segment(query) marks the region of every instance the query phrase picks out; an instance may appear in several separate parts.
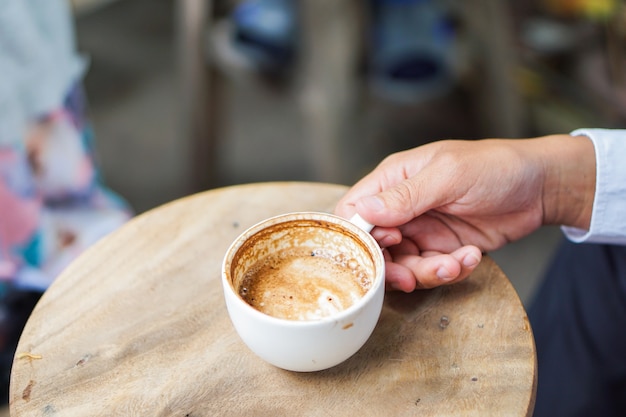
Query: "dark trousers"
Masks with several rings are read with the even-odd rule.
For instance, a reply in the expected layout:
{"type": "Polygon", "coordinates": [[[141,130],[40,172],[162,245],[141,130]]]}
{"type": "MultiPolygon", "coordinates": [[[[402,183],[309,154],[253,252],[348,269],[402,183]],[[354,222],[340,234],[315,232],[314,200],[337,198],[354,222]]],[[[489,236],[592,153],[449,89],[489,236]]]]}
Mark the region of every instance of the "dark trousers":
{"type": "Polygon", "coordinates": [[[626,246],[618,246],[587,244],[576,244],[566,241],[561,244],[528,311],[536,342],[538,362],[538,388],[534,417],[583,417],[626,416],[626,246]]]}

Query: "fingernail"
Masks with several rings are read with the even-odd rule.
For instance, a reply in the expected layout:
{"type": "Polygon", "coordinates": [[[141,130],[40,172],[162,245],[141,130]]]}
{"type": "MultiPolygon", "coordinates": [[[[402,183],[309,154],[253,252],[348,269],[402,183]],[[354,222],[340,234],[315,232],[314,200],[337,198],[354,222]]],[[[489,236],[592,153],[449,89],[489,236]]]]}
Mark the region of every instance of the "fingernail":
{"type": "Polygon", "coordinates": [[[475,255],[471,254],[469,254],[464,258],[462,262],[465,267],[475,267],[480,261],[475,255]]]}
{"type": "Polygon", "coordinates": [[[379,240],[379,245],[384,248],[387,247],[391,246],[396,244],[396,243],[395,239],[391,236],[390,235],[386,235],[386,236],[379,240]]]}
{"type": "Polygon", "coordinates": [[[385,208],[384,207],[384,203],[379,197],[375,196],[369,196],[361,199],[362,204],[367,208],[371,210],[376,212],[380,211],[385,208]]]}
{"type": "Polygon", "coordinates": [[[399,290],[398,284],[394,281],[386,281],[386,285],[387,289],[395,290],[399,290]]]}
{"type": "Polygon", "coordinates": [[[442,280],[447,281],[451,280],[455,277],[444,267],[440,267],[437,271],[437,277],[442,280]]]}

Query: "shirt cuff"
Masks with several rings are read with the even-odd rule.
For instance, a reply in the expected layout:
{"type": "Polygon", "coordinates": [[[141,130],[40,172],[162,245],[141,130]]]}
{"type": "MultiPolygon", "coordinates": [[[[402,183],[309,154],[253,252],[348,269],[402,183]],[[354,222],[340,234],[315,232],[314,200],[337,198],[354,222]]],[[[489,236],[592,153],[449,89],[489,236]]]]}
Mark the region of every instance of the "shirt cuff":
{"type": "Polygon", "coordinates": [[[579,129],[572,132],[571,136],[586,136],[591,140],[594,146],[596,159],[596,187],[589,231],[571,227],[562,226],[562,231],[569,240],[580,243],[626,244],[626,197],[626,164],[622,161],[626,155],[626,130],[596,129],[579,129]]]}

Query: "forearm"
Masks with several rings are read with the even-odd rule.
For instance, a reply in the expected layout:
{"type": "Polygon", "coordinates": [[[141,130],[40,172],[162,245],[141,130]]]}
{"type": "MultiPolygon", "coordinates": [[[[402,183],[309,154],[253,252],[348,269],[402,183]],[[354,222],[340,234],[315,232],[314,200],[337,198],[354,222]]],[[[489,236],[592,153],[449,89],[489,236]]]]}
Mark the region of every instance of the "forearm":
{"type": "Polygon", "coordinates": [[[596,176],[595,195],[593,205],[593,211],[589,228],[582,228],[562,227],[569,239],[578,242],[613,244],[626,245],[626,219],[624,215],[626,211],[626,165],[623,160],[626,155],[626,129],[580,129],[572,132],[572,136],[582,136],[588,138],[594,144],[596,163],[596,176]]]}
{"type": "Polygon", "coordinates": [[[542,192],[543,214],[543,224],[550,225],[564,225],[586,230],[590,228],[596,185],[596,161],[593,143],[586,137],[582,136],[558,135],[553,135],[530,140],[530,153],[540,162],[544,172],[544,179],[542,192]]]}

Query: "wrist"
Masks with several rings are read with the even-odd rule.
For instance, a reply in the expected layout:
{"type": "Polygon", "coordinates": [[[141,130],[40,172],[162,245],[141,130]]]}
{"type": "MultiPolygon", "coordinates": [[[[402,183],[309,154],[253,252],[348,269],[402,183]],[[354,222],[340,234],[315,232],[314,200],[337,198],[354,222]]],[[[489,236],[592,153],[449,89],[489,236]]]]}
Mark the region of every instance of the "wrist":
{"type": "Polygon", "coordinates": [[[596,163],[594,146],[590,139],[584,136],[552,135],[536,139],[538,154],[543,166],[544,174],[544,180],[542,193],[543,213],[543,224],[565,225],[587,230],[590,225],[596,186],[596,163]]]}

